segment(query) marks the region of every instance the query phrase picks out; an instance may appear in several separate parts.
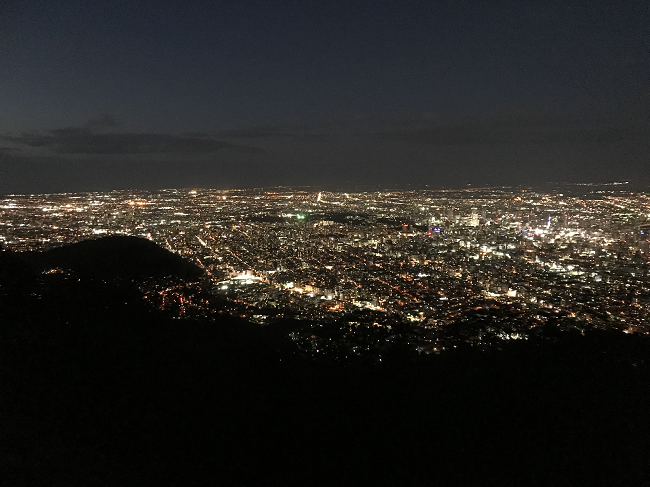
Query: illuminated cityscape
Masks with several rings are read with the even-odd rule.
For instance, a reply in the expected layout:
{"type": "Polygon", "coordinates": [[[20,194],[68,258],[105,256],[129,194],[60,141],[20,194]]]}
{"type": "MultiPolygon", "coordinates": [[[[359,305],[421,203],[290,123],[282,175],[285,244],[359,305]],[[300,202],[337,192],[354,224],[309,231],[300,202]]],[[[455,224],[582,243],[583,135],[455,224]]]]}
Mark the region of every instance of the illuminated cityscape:
{"type": "Polygon", "coordinates": [[[650,10],[648,2],[224,1],[93,1],[0,2],[0,311],[0,486],[313,487],[475,486],[480,487],[650,487],[650,10]]]}
{"type": "Polygon", "coordinates": [[[228,313],[263,325],[287,318],[303,324],[291,334],[297,346],[308,353],[321,354],[344,348],[346,354],[361,354],[379,348],[398,324],[408,326],[410,344],[419,351],[436,353],[461,343],[489,347],[504,340],[525,339],[539,330],[615,329],[629,333],[649,333],[650,280],[649,275],[650,196],[627,191],[623,183],[575,186],[547,192],[505,187],[455,190],[383,191],[348,193],[286,188],[239,190],[181,189],[6,196],[0,200],[0,242],[13,251],[41,250],[103,235],[120,234],[144,237],[200,266],[206,272],[202,281],[188,285],[156,282],[144,290],[157,307],[173,310],[179,317],[228,313]],[[313,329],[334,323],[338,338],[313,329]],[[355,343],[359,335],[372,335],[372,343],[355,343]]]}

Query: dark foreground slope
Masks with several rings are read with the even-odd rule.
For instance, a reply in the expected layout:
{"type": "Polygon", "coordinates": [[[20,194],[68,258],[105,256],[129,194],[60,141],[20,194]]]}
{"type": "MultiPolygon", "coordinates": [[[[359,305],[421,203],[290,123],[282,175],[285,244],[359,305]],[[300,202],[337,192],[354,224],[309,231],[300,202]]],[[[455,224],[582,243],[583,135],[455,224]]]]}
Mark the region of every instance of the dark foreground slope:
{"type": "MultiPolygon", "coordinates": [[[[201,321],[177,320],[112,294],[124,291],[118,287],[89,287],[83,279],[59,277],[56,283],[32,284],[40,293],[12,293],[16,286],[0,286],[1,329],[14,331],[0,335],[0,477],[3,485],[214,485],[237,486],[296,485],[537,485],[541,486],[604,485],[650,485],[649,350],[648,340],[621,334],[597,333],[584,337],[567,335],[555,342],[520,343],[500,353],[460,352],[424,359],[397,352],[379,365],[312,362],[295,355],[280,328],[258,328],[237,320],[201,321]],[[85,295],[83,307],[75,306],[69,296],[85,295]]],[[[30,290],[27,277],[20,288],[30,290]]]]}

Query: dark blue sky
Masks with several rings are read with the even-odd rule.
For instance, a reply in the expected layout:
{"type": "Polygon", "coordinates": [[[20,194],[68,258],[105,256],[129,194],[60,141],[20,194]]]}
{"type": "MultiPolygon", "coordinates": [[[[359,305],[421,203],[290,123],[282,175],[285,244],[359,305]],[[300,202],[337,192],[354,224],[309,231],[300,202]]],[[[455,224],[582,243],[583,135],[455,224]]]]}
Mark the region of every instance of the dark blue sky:
{"type": "Polygon", "coordinates": [[[624,179],[650,177],[650,7],[647,2],[475,2],[322,1],[246,2],[235,1],[169,2],[7,1],[0,6],[0,193],[184,186],[241,187],[281,184],[405,186],[411,184],[450,185],[624,179]]]}

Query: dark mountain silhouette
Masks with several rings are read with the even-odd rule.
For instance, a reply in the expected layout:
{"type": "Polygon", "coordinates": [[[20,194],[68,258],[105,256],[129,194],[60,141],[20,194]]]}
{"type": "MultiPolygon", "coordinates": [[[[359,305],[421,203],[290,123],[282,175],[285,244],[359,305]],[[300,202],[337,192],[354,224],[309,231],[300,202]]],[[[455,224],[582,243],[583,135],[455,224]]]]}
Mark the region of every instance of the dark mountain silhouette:
{"type": "MultiPolygon", "coordinates": [[[[0,255],[1,263],[13,262],[0,287],[0,485],[205,486],[475,485],[480,486],[650,486],[649,340],[645,337],[598,331],[559,335],[556,340],[518,341],[498,352],[483,352],[468,348],[436,356],[388,355],[382,363],[312,361],[295,352],[289,337],[290,322],[260,327],[235,318],[181,319],[147,306],[135,286],[102,282],[108,270],[101,263],[81,268],[69,248],[55,252],[72,260],[48,260],[45,266],[69,264],[76,274],[30,274],[18,254],[0,255]],[[15,291],[13,271],[21,274],[25,292],[15,291]]],[[[119,251],[120,258],[140,265],[148,248],[160,255],[147,241],[119,251]]],[[[115,248],[111,240],[70,247],[88,249],[94,263],[97,246],[115,248]]],[[[173,275],[174,258],[169,269],[152,257],[161,276],[173,275]]]]}
{"type": "Polygon", "coordinates": [[[87,240],[41,252],[24,252],[21,257],[37,270],[56,268],[73,271],[77,276],[97,279],[108,278],[135,279],[172,276],[187,280],[196,280],[204,273],[199,267],[164,249],[147,239],[129,236],[110,236],[92,240],[87,240]]]}
{"type": "Polygon", "coordinates": [[[6,249],[0,246],[0,286],[4,286],[7,290],[10,287],[20,286],[33,281],[35,277],[33,270],[22,257],[21,255],[6,249]]]}

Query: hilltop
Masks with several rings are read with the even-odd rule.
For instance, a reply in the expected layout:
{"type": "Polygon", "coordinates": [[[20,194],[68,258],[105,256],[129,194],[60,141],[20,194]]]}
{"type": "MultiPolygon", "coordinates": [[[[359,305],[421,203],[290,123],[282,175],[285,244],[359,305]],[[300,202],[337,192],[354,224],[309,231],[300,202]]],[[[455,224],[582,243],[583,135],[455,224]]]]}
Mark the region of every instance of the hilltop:
{"type": "Polygon", "coordinates": [[[44,251],[21,252],[21,257],[37,271],[58,268],[74,272],[77,276],[96,279],[100,278],[141,279],[141,278],[174,276],[186,280],[196,280],[204,273],[200,268],[179,256],[160,247],[148,239],[130,236],[109,236],[101,238],[82,241],[44,251]]]}

